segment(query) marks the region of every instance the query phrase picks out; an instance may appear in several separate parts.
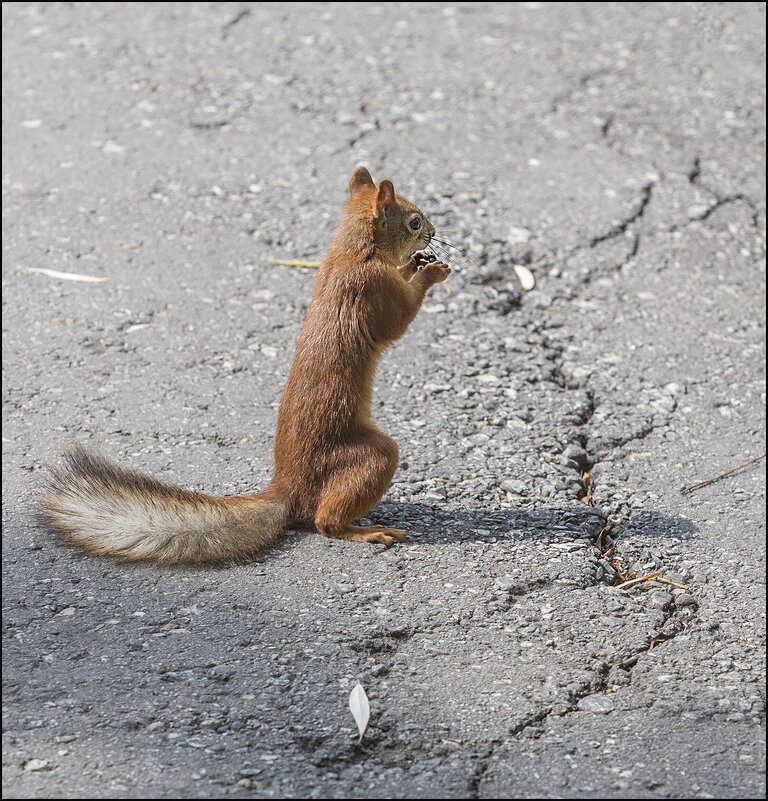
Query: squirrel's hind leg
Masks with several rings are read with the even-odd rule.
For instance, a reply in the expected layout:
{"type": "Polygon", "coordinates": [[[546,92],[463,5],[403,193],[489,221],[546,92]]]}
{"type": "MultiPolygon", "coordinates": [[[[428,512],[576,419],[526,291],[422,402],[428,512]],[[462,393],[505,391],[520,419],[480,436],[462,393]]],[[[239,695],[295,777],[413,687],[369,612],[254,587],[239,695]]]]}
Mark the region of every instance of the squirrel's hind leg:
{"type": "Polygon", "coordinates": [[[380,543],[386,545],[391,545],[396,542],[402,542],[408,533],[404,530],[389,528],[382,526],[359,526],[347,525],[343,531],[335,533],[321,532],[330,537],[370,543],[380,543]]]}
{"type": "Polygon", "coordinates": [[[377,430],[363,433],[349,449],[341,463],[346,465],[335,472],[325,486],[319,502],[314,522],[318,530],[327,537],[391,545],[404,539],[407,532],[384,526],[353,526],[350,521],[360,518],[374,508],[386,491],[397,467],[399,457],[396,442],[377,430]]]}

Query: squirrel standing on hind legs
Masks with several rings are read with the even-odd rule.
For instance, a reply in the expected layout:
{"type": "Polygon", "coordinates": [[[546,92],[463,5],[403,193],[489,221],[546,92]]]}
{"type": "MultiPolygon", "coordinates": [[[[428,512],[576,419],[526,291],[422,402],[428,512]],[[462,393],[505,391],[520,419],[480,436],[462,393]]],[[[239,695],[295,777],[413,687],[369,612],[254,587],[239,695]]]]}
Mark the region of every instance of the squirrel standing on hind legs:
{"type": "Polygon", "coordinates": [[[263,492],[250,496],[212,497],[171,486],[116,466],[78,445],[53,472],[42,506],[45,523],[92,553],[165,563],[210,563],[258,555],[275,543],[286,528],[311,522],[328,537],[389,545],[403,540],[407,532],[384,526],[355,526],[350,524],[373,509],[386,491],[398,464],[398,445],[370,421],[372,383],[376,364],[383,350],[403,335],[418,311],[428,288],[446,279],[451,268],[423,251],[436,231],[420,209],[396,194],[391,180],[374,183],[368,170],[359,166],[349,182],[350,197],[329,249],[318,270],[313,295],[280,406],[276,433],[274,478],[263,492]]]}

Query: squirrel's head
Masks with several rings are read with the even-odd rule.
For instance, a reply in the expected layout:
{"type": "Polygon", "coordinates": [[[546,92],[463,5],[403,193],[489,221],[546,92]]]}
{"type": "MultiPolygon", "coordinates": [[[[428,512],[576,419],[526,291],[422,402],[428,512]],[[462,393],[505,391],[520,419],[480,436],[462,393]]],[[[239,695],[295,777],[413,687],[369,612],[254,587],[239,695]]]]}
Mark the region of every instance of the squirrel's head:
{"type": "Polygon", "coordinates": [[[350,205],[367,220],[373,235],[375,249],[394,265],[404,264],[413,253],[427,246],[435,233],[435,228],[426,217],[416,206],[396,194],[392,182],[384,178],[376,187],[368,170],[361,166],[356,169],[350,181],[350,205]]]}

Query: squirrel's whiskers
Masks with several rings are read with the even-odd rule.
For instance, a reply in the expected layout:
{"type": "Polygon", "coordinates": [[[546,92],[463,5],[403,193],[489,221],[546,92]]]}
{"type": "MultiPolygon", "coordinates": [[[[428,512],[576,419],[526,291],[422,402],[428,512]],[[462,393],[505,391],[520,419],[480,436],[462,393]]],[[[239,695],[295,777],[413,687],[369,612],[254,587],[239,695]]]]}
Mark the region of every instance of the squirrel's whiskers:
{"type": "Polygon", "coordinates": [[[441,234],[434,234],[427,249],[433,249],[437,257],[442,261],[450,261],[455,264],[457,253],[460,266],[463,259],[475,267],[479,267],[476,261],[468,255],[466,249],[460,247],[449,241],[446,237],[441,234]]]}

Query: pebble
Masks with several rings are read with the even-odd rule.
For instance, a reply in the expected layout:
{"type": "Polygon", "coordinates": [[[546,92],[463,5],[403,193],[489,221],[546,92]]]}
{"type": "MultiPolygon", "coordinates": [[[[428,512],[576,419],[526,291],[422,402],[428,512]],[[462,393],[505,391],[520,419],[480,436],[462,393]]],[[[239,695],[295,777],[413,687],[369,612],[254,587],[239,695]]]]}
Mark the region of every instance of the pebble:
{"type": "Polygon", "coordinates": [[[520,495],[525,494],[528,487],[527,483],[521,480],[513,479],[504,479],[499,483],[502,490],[520,495]]]}
{"type": "Polygon", "coordinates": [[[495,585],[501,590],[511,595],[518,595],[524,593],[524,587],[520,584],[519,579],[511,576],[496,577],[495,585]]]}
{"type": "Polygon", "coordinates": [[[210,672],[213,677],[221,681],[229,681],[236,673],[236,669],[228,665],[216,665],[210,672]]]}
{"type": "Polygon", "coordinates": [[[558,458],[558,463],[572,470],[579,470],[579,465],[576,461],[561,454],[558,458]]]}
{"type": "Polygon", "coordinates": [[[680,608],[688,607],[692,607],[698,605],[694,597],[688,593],[684,592],[676,596],[675,601],[675,605],[680,608]]]}
{"type": "Polygon", "coordinates": [[[612,699],[605,695],[596,694],[583,697],[578,703],[578,708],[580,711],[605,714],[614,710],[614,703],[612,699]]]}
{"type": "Polygon", "coordinates": [[[644,600],[645,604],[649,609],[664,610],[668,609],[671,604],[673,599],[671,594],[663,591],[654,590],[650,592],[644,600]]]}
{"type": "Polygon", "coordinates": [[[562,453],[565,458],[571,460],[584,470],[587,470],[589,466],[589,458],[585,449],[579,445],[573,444],[568,444],[562,453]]]}

